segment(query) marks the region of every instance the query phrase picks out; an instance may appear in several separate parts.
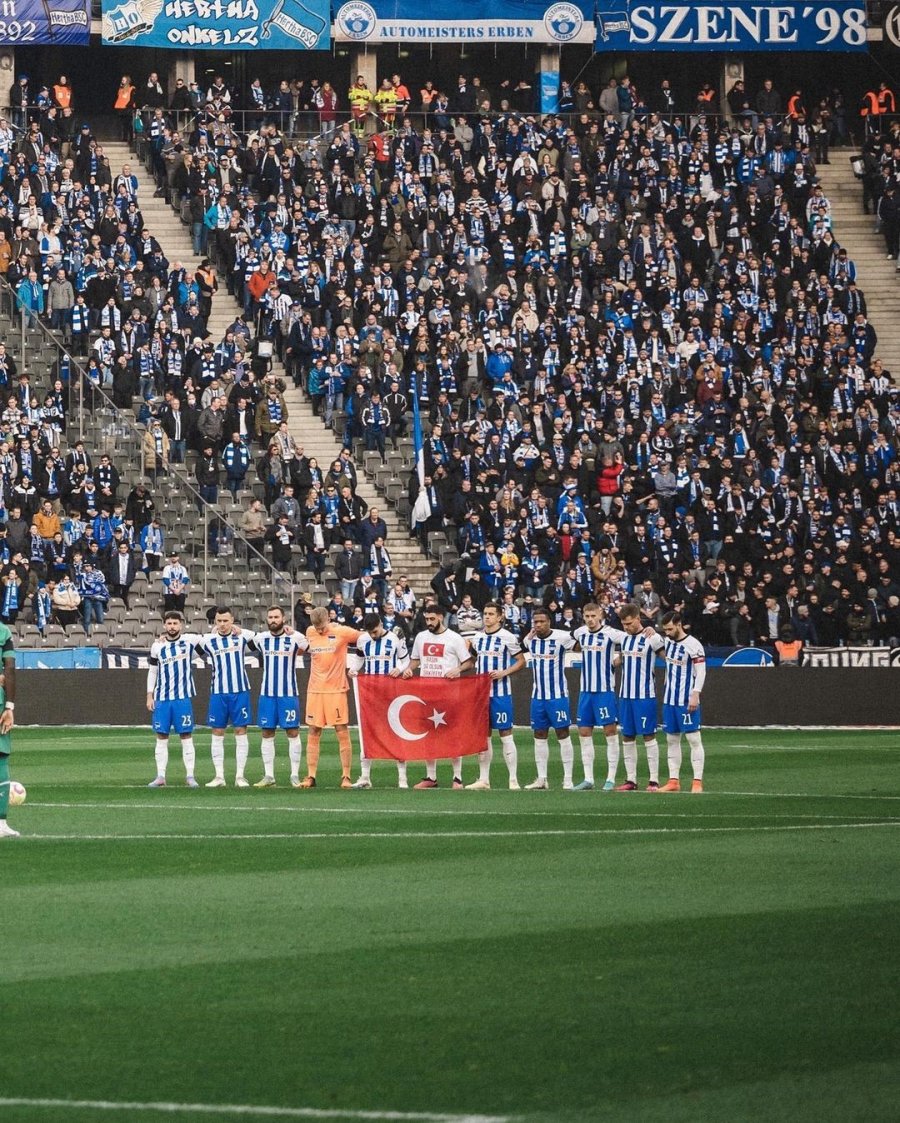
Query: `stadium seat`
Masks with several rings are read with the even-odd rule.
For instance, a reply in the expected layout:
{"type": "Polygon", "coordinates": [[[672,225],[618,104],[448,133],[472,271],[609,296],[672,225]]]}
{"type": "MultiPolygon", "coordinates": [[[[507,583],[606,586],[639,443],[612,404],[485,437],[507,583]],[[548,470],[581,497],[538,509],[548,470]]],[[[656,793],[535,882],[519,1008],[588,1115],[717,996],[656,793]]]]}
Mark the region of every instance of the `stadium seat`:
{"type": "Polygon", "coordinates": [[[22,634],[22,642],[21,646],[27,648],[38,648],[42,646],[42,639],[41,634],[37,626],[28,624],[25,628],[22,634]]]}
{"type": "Polygon", "coordinates": [[[446,533],[432,530],[427,536],[428,552],[430,556],[437,558],[440,554],[440,550],[446,547],[448,543],[446,533]]]}

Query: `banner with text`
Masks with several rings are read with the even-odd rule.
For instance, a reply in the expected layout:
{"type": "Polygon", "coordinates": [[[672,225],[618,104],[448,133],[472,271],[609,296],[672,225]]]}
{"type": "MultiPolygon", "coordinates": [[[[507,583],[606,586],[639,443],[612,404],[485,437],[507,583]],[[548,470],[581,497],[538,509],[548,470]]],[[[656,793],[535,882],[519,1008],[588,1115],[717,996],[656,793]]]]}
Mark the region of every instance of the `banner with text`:
{"type": "Polygon", "coordinates": [[[477,0],[435,0],[424,6],[411,0],[349,0],[345,4],[337,0],[334,6],[335,38],[339,41],[378,43],[488,42],[514,42],[555,44],[574,43],[591,44],[594,38],[594,1],[552,2],[545,0],[494,0],[489,5],[477,0]]]}
{"type": "Polygon", "coordinates": [[[87,0],[4,0],[0,6],[0,45],[36,45],[83,46],[88,44],[90,29],[90,14],[87,0]]]}
{"type": "Polygon", "coordinates": [[[215,49],[316,50],[330,48],[330,4],[323,0],[175,0],[102,0],[102,40],[107,45],[215,49]]]}
{"type": "Polygon", "coordinates": [[[739,0],[733,3],[671,3],[631,0],[607,6],[599,1],[596,18],[596,50],[628,52],[651,51],[847,51],[864,51],[868,50],[865,0],[829,0],[813,3],[796,0],[739,0]]]}
{"type": "Polygon", "coordinates": [[[835,668],[891,668],[900,669],[900,648],[878,647],[852,647],[832,648],[811,646],[804,649],[804,666],[820,668],[824,667],[835,668]]]}

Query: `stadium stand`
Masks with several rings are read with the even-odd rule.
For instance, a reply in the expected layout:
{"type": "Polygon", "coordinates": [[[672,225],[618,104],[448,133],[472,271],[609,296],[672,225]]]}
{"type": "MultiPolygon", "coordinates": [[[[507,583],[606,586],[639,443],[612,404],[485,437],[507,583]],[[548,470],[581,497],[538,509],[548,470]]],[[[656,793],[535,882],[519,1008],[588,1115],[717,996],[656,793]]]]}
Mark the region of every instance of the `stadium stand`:
{"type": "MultiPolygon", "coordinates": [[[[465,88],[422,120],[366,110],[310,139],[283,136],[265,115],[249,135],[220,103],[192,115],[144,114],[135,159],[124,142],[97,149],[86,126],[73,142],[71,173],[49,147],[11,153],[4,186],[24,232],[10,222],[11,263],[3,335],[36,390],[43,391],[66,368],[60,338],[91,354],[84,380],[74,370],[55,407],[70,417],[57,442],[63,460],[82,435],[96,476],[101,453],[112,453],[125,500],[148,477],[168,547],[177,545],[192,581],[185,595],[192,619],[225,595],[242,611],[299,593],[330,604],[340,587],[341,485],[363,568],[373,568],[377,598],[403,573],[419,599],[428,587],[452,609],[500,596],[510,624],[527,629],[530,605],[543,600],[559,625],[574,626],[584,600],[597,597],[609,614],[634,597],[652,614],[678,604],[705,642],[774,643],[788,627],[810,642],[888,642],[897,635],[898,397],[866,301],[834,220],[846,181],[836,167],[821,178],[812,156],[821,116],[733,107],[733,116],[655,112],[624,80],[567,116],[475,111],[465,88]],[[424,418],[425,489],[414,470],[409,410],[415,396],[424,418]],[[255,498],[271,511],[263,560],[241,531],[266,524],[245,514],[255,498]],[[344,446],[350,453],[327,490],[329,468],[344,446]],[[63,308],[76,292],[85,294],[88,310],[63,308]],[[184,417],[172,425],[172,395],[182,398],[184,417]],[[235,426],[245,439],[225,450],[235,426]]],[[[162,579],[137,556],[129,605],[113,606],[92,629],[97,641],[145,643],[151,612],[162,604],[162,579]]],[[[40,623],[47,646],[78,642],[33,611],[35,577],[10,564],[20,580],[7,606],[27,643],[40,623]]],[[[868,145],[881,177],[873,192],[890,242],[895,155],[874,134],[868,145]]],[[[20,448],[4,488],[9,510],[24,471],[20,448]]],[[[28,391],[14,369],[6,382],[24,404],[28,391]]]]}

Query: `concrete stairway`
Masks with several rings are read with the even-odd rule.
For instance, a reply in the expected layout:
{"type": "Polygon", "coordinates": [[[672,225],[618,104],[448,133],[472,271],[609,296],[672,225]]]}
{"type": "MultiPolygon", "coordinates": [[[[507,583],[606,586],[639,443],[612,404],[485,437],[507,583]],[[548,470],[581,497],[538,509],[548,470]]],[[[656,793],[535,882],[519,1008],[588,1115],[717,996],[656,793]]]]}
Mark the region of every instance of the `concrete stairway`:
{"type": "Polygon", "coordinates": [[[847,248],[849,256],[856,263],[858,284],[865,296],[869,319],[878,335],[876,355],[896,377],[900,372],[900,286],[896,261],[887,258],[884,237],[875,231],[875,217],[863,214],[861,182],[855,179],[845,151],[832,152],[833,159],[830,165],[817,167],[818,176],[831,205],[835,237],[840,245],[847,248]]]}
{"type": "MultiPolygon", "coordinates": [[[[139,204],[146,227],[160,243],[170,263],[180,262],[186,268],[195,269],[201,261],[193,252],[189,229],[163,198],[154,198],[155,182],[142,163],[124,142],[111,142],[104,145],[114,179],[127,162],[139,181],[139,204]]],[[[436,565],[423,555],[415,540],[409,539],[407,527],[394,509],[378,493],[373,483],[365,475],[361,464],[357,464],[359,479],[357,492],[369,505],[377,507],[388,528],[387,548],[391,557],[395,576],[406,575],[419,600],[428,592],[436,565]]],[[[291,432],[307,457],[314,457],[324,471],[337,456],[341,447],[334,435],[313,412],[301,391],[296,390],[276,357],[273,370],[287,383],[286,398],[291,432]]],[[[220,288],[213,301],[208,327],[215,342],[219,342],[240,311],[240,307],[221,280],[220,288]]]]}

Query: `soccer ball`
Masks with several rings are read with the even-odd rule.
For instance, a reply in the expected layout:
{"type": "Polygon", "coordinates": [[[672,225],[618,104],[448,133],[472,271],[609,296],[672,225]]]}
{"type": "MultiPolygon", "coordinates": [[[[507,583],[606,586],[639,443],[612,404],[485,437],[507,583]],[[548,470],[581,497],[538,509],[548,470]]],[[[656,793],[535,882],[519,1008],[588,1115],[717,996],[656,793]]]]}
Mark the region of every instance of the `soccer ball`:
{"type": "Polygon", "coordinates": [[[25,788],[20,782],[12,781],[9,786],[9,804],[14,807],[22,805],[26,800],[27,793],[25,788]]]}

